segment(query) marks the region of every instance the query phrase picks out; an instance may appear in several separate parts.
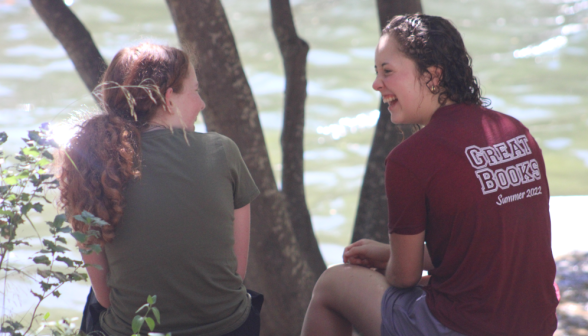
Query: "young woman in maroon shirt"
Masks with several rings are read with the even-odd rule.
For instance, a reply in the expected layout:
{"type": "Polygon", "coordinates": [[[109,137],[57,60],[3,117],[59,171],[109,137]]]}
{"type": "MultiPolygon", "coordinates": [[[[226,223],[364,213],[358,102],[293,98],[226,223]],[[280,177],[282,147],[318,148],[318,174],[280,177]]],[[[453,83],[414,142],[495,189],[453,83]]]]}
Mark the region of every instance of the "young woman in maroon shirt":
{"type": "Polygon", "coordinates": [[[550,244],[549,193],[541,151],[527,129],[515,119],[487,108],[489,101],[483,98],[471,67],[471,59],[458,32],[448,20],[438,17],[417,14],[394,17],[384,30],[376,50],[375,67],[377,75],[373,85],[388,105],[392,122],[399,124],[419,124],[425,127],[395,148],[386,159],[386,188],[388,200],[390,245],[363,239],[345,248],[343,259],[346,264],[329,268],[316,283],[301,335],[351,335],[353,326],[363,335],[552,335],[557,325],[555,314],[557,300],[553,286],[555,267],[550,244]],[[422,277],[423,270],[429,271],[430,276],[422,277]]]}

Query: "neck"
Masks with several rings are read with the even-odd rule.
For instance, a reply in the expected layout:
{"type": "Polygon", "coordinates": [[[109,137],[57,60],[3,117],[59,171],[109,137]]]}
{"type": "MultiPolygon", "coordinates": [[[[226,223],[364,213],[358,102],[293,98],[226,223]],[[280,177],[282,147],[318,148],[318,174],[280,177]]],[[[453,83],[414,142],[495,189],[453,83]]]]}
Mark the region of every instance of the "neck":
{"type": "Polygon", "coordinates": [[[194,131],[195,129],[194,124],[190,125],[185,124],[182,119],[180,114],[172,113],[167,112],[169,111],[164,111],[162,107],[157,112],[155,116],[149,121],[149,125],[152,125],[158,129],[161,128],[165,128],[172,129],[170,128],[182,129],[188,131],[194,131]]]}

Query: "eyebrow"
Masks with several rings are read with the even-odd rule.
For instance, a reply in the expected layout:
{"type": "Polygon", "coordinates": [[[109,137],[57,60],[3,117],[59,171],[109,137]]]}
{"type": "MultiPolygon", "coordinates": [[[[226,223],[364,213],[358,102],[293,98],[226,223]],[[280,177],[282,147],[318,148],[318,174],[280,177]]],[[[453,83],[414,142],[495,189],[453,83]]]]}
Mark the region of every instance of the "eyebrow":
{"type": "MultiPolygon", "coordinates": [[[[381,64],[382,67],[388,64],[388,62],[385,62],[381,64]]],[[[374,68],[377,68],[377,65],[374,65],[374,68]]]]}

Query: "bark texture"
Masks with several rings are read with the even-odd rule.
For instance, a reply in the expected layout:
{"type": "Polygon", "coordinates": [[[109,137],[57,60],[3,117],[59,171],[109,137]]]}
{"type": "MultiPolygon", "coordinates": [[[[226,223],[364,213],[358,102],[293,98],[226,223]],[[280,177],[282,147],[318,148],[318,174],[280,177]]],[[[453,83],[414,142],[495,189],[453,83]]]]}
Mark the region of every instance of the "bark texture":
{"type": "Polygon", "coordinates": [[[234,39],[223,8],[219,0],[205,0],[193,1],[167,0],[181,43],[194,59],[203,97],[208,106],[203,112],[208,130],[227,135],[236,142],[251,173],[261,192],[260,196],[252,203],[252,221],[250,255],[246,283],[248,287],[264,294],[266,299],[262,313],[262,335],[299,335],[303,319],[318,275],[312,271],[301,252],[289,219],[284,198],[277,189],[253,96],[241,65],[234,39]]]}
{"type": "Polygon", "coordinates": [[[49,0],[31,0],[31,4],[51,32],[59,41],[66,51],[69,57],[72,61],[78,73],[90,92],[100,83],[102,75],[106,68],[106,64],[87,29],[63,1],[49,0]]]}
{"type": "Polygon", "coordinates": [[[326,268],[313,231],[310,214],[306,203],[303,179],[304,170],[303,163],[303,139],[306,91],[306,60],[309,49],[308,44],[297,35],[289,0],[271,0],[272,27],[278,42],[283,61],[286,80],[284,107],[284,120],[281,141],[283,158],[282,165],[282,193],[285,197],[288,213],[302,254],[315,274],[321,274],[326,268]]]}
{"type": "Polygon", "coordinates": [[[385,243],[389,243],[388,232],[388,210],[387,199],[385,191],[385,159],[391,150],[404,140],[414,133],[418,129],[416,125],[399,125],[393,124],[390,120],[390,115],[387,109],[387,104],[380,103],[380,115],[373,140],[360,195],[360,199],[352,239],[352,243],[363,238],[371,239],[385,243]]]}
{"type": "MultiPolygon", "coordinates": [[[[388,209],[385,191],[385,166],[384,161],[389,152],[401,142],[419,129],[416,125],[395,125],[390,120],[390,115],[387,109],[387,104],[380,102],[380,116],[376,128],[362,186],[352,238],[352,242],[365,238],[388,243],[388,209]]],[[[421,0],[377,0],[380,28],[384,28],[389,20],[396,15],[411,13],[422,12],[421,0]]]]}
{"type": "Polygon", "coordinates": [[[398,15],[407,14],[422,13],[423,9],[420,0],[377,0],[377,5],[380,24],[382,30],[386,25],[394,16],[398,15]]]}

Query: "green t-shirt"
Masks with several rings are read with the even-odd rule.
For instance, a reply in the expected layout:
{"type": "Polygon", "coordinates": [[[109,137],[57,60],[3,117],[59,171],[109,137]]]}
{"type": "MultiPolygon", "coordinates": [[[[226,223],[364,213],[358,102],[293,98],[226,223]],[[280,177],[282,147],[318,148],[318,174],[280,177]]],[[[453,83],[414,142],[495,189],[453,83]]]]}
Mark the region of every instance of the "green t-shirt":
{"type": "Polygon", "coordinates": [[[221,335],[236,329],[247,319],[251,303],[243,282],[237,272],[237,261],[234,252],[234,234],[233,230],[234,210],[249,204],[259,193],[235,143],[221,134],[187,132],[185,139],[183,130],[158,130],[142,134],[142,163],[141,178],[131,183],[124,192],[125,202],[124,212],[113,242],[105,245],[109,268],[108,285],[111,289],[110,298],[111,306],[101,317],[101,327],[112,336],[132,334],[131,323],[137,309],[145,303],[148,295],[157,295],[157,306],[161,313],[161,323],[154,331],[171,332],[174,336],[189,335],[221,335]]]}

